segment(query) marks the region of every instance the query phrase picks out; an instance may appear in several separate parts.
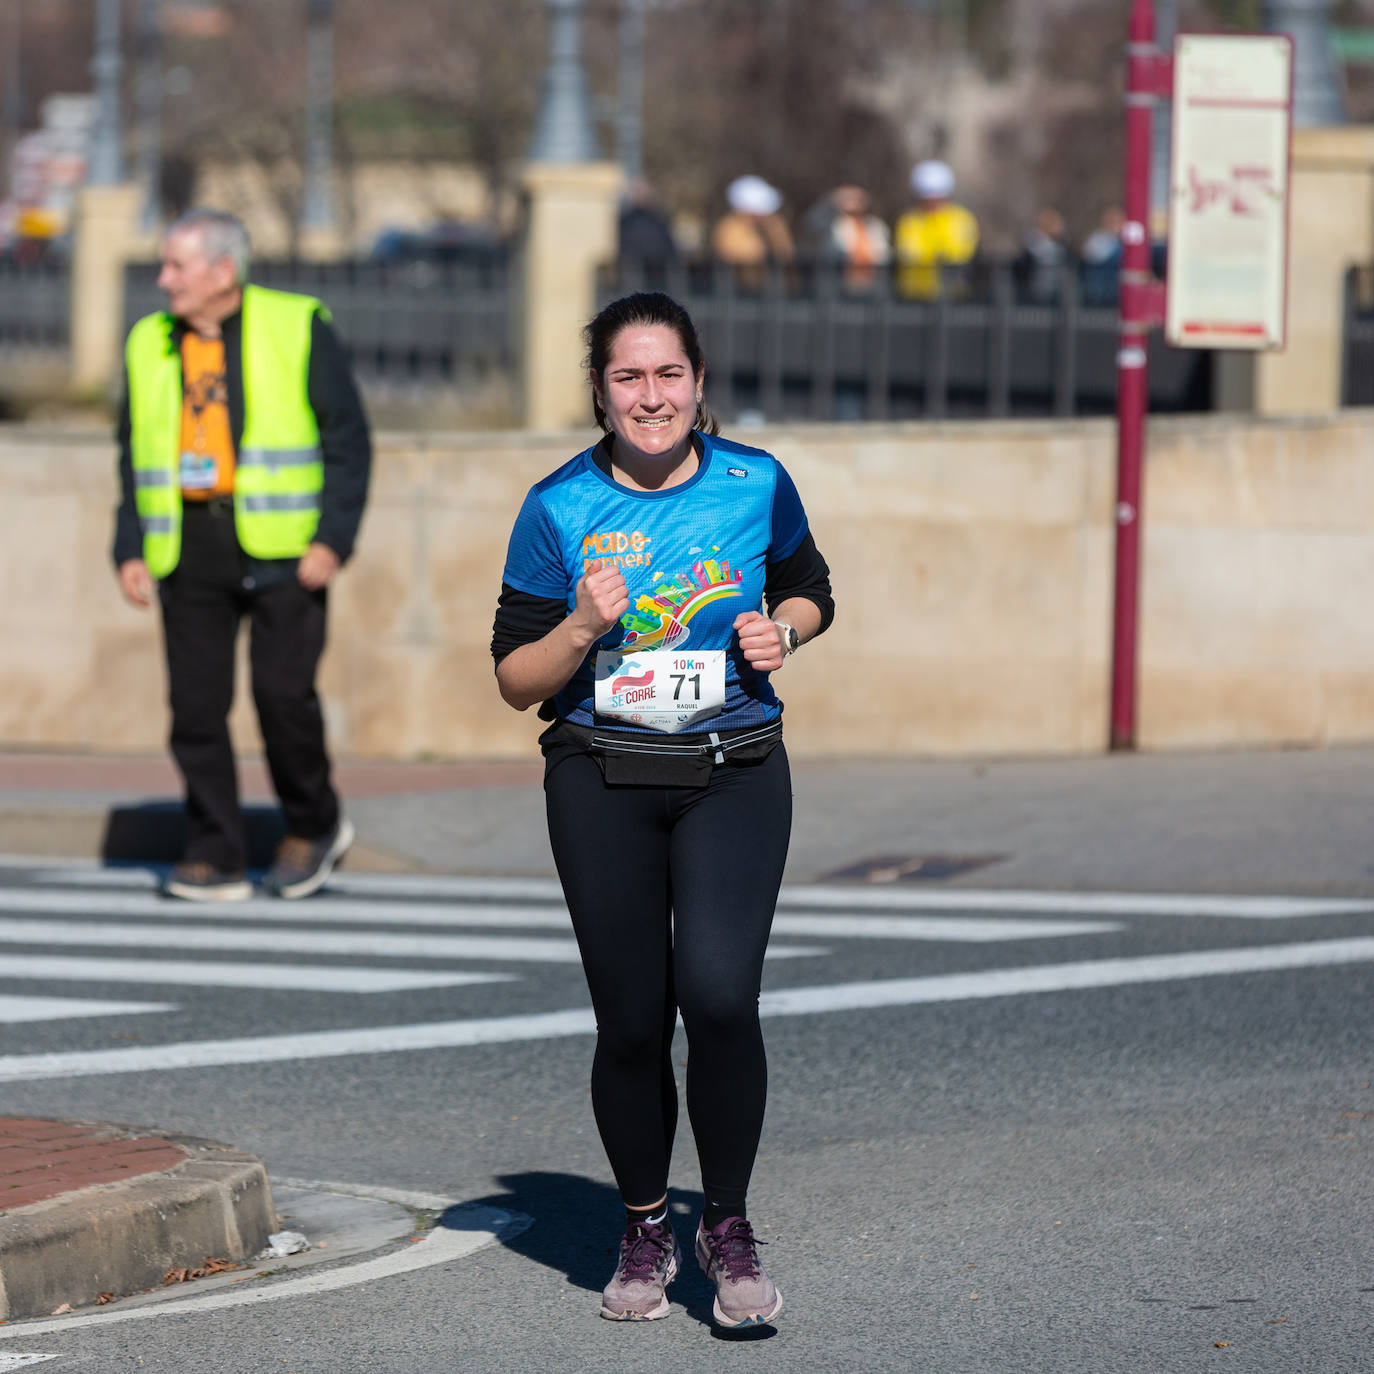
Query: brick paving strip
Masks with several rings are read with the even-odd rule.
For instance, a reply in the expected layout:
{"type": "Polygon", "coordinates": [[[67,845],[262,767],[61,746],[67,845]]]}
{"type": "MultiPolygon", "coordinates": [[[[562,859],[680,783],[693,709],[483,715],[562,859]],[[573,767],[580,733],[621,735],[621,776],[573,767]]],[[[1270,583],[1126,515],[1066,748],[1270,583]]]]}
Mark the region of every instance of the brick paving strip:
{"type": "Polygon", "coordinates": [[[53,1198],[70,1191],[98,1184],[119,1182],[143,1174],[160,1172],[188,1161],[189,1152],[163,1138],[120,1134],[112,1127],[46,1120],[0,1118],[0,1211],[53,1198]]]}

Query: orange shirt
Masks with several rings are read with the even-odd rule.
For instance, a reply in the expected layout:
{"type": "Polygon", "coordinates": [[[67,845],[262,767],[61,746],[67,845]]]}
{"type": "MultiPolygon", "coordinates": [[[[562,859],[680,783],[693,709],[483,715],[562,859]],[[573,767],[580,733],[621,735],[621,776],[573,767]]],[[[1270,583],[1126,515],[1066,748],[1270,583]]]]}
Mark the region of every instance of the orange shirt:
{"type": "Polygon", "coordinates": [[[204,339],[188,329],[181,344],[183,371],[183,405],[181,430],[180,475],[183,499],[195,501],[233,493],[235,458],[229,417],[223,339],[204,339]]]}

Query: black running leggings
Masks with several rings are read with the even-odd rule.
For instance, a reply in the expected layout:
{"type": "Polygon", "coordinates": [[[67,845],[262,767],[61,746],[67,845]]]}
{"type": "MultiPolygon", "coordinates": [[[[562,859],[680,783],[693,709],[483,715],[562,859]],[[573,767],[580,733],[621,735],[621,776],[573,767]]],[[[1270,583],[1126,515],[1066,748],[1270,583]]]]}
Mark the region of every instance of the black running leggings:
{"type": "Polygon", "coordinates": [[[707,1202],[742,1216],[764,1116],[768,1072],[757,1010],[762,964],[788,847],[792,796],[787,758],[780,742],[762,763],[718,766],[705,788],[608,787],[594,758],[574,753],[553,764],[545,783],[551,843],[579,946],[599,1030],[590,1084],[595,1118],[623,1200],[631,1208],[652,1205],[664,1195],[678,1110],[671,1051],[677,1013],[680,1009],[688,1041],[687,1102],[707,1202]]]}

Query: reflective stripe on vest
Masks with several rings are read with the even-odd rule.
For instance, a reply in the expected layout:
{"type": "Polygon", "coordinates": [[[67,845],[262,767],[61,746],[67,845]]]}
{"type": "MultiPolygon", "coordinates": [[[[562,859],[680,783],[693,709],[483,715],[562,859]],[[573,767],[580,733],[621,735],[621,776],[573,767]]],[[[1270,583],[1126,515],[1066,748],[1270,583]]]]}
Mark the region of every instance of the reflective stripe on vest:
{"type": "MultiPolygon", "coordinates": [[[[250,556],[265,559],[293,558],[303,554],[317,529],[324,472],[317,424],[307,399],[312,317],[328,314],[315,298],[245,286],[240,334],[245,423],[234,470],[235,525],[239,543],[250,556]]],[[[163,313],[147,316],[133,327],[126,348],[136,503],[144,536],[144,557],[154,577],[166,577],[180,561],[181,495],[178,471],[182,401],[182,362],[171,342],[172,317],[163,313]]]]}

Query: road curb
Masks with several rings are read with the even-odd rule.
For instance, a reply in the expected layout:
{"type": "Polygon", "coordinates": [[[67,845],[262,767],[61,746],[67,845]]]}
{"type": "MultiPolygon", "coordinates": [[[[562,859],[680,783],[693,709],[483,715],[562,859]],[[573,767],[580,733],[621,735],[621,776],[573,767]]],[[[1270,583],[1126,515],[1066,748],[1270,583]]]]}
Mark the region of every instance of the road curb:
{"type": "Polygon", "coordinates": [[[174,1167],[114,1184],[98,1184],[0,1214],[0,1321],[47,1315],[66,1304],[74,1308],[97,1302],[102,1294],[124,1295],[157,1286],[170,1269],[199,1265],[208,1257],[246,1260],[264,1249],[278,1222],[266,1169],[256,1156],[220,1143],[144,1129],[139,1134],[160,1136],[185,1151],[190,1158],[174,1167]]]}

